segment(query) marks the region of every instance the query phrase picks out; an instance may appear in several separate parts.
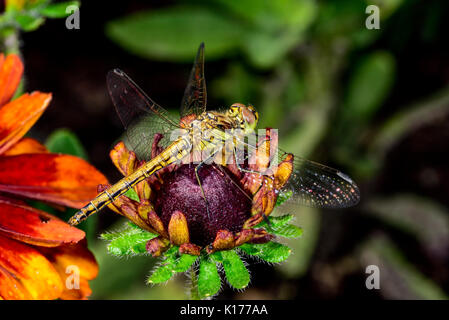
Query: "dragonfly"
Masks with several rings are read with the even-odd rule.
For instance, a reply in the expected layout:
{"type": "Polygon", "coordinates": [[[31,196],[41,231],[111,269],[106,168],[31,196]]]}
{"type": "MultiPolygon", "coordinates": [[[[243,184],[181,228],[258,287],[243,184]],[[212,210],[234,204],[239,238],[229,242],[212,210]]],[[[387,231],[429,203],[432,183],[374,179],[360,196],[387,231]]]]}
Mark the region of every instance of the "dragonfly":
{"type": "MultiPolygon", "coordinates": [[[[257,150],[257,144],[248,142],[244,138],[254,133],[256,129],[259,115],[253,106],[235,103],[223,111],[206,111],[207,96],[204,72],[204,44],[202,43],[198,50],[183,97],[180,110],[180,120],[176,119],[166,110],[153,101],[132,79],[119,69],[110,70],[107,76],[108,90],[117,113],[125,129],[127,142],[140,160],[149,160],[133,173],[125,177],[99,194],[85,206],[78,211],[68,222],[72,225],[76,225],[113,202],[137,184],[169,165],[196,161],[195,171],[199,185],[201,186],[198,171],[205,164],[220,163],[233,160],[237,164],[249,159],[257,150]],[[159,143],[164,149],[155,157],[151,159],[150,152],[153,139],[156,133],[162,134],[163,138],[159,143]]],[[[295,155],[292,173],[284,187],[279,191],[291,195],[287,201],[308,206],[323,208],[344,208],[356,205],[360,200],[359,188],[349,176],[336,169],[303,158],[295,155]]],[[[288,153],[281,150],[276,155],[280,162],[288,153]]],[[[250,171],[247,166],[241,165],[237,168],[242,171],[250,171]]],[[[207,203],[207,198],[203,190],[203,197],[207,203]]]]}

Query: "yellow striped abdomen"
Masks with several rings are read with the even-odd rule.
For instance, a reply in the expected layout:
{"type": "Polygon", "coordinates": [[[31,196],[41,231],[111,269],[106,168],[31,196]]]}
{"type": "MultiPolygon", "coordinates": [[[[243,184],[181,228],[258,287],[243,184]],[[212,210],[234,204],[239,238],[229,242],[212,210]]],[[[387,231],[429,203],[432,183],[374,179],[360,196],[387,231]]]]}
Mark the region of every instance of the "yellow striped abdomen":
{"type": "Polygon", "coordinates": [[[109,188],[99,194],[91,201],[86,206],[82,208],[69,220],[69,224],[74,225],[78,224],[93,214],[99,211],[114,201],[125,193],[129,189],[150,176],[159,170],[183,158],[189,154],[192,148],[192,145],[188,138],[180,138],[171,144],[156,157],[152,159],[130,175],[125,177],[109,188]]]}

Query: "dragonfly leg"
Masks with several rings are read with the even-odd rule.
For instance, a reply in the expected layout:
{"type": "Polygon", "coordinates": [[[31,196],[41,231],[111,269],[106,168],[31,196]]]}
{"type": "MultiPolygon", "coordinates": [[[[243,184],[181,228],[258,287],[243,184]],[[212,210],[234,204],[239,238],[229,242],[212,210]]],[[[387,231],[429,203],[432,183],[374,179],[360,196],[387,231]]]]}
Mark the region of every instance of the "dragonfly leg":
{"type": "Polygon", "coordinates": [[[201,182],[201,180],[198,173],[199,170],[204,163],[206,161],[203,161],[195,167],[195,172],[196,178],[201,190],[202,194],[203,197],[205,201],[207,214],[208,218],[210,218],[209,207],[207,199],[203,188],[201,182]]]}
{"type": "Polygon", "coordinates": [[[201,180],[198,173],[201,167],[210,160],[213,159],[220,150],[216,150],[209,156],[201,162],[195,167],[195,172],[196,178],[201,190],[202,194],[203,197],[205,201],[208,218],[210,218],[210,215],[208,202],[203,188],[201,182],[201,180]]]}
{"type": "Polygon", "coordinates": [[[248,200],[252,201],[252,198],[240,187],[238,183],[236,183],[224,169],[220,166],[218,166],[214,165],[213,168],[218,171],[218,172],[224,176],[226,176],[240,191],[244,195],[248,198],[248,200]]]}

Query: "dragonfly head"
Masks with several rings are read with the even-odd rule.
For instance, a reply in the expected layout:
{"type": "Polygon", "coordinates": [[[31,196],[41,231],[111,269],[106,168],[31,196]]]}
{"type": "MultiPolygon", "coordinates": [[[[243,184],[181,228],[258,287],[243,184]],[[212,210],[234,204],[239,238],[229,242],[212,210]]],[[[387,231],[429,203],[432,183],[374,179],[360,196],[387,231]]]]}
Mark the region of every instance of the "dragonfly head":
{"type": "Polygon", "coordinates": [[[240,103],[234,103],[228,111],[228,116],[236,120],[236,121],[240,126],[243,131],[247,134],[254,132],[257,125],[258,119],[258,113],[252,105],[246,106],[240,103]]]}

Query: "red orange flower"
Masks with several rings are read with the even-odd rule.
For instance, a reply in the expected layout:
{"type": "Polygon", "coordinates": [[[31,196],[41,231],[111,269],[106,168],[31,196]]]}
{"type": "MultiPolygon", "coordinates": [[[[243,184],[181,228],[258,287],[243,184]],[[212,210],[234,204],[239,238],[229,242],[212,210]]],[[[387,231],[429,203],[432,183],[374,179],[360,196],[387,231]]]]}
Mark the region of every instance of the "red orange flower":
{"type": "Polygon", "coordinates": [[[0,59],[0,299],[82,299],[90,295],[91,291],[87,281],[95,278],[98,272],[98,266],[93,256],[87,248],[84,232],[43,211],[30,207],[22,198],[36,199],[54,204],[80,208],[96,195],[96,185],[108,182],[105,177],[93,167],[83,160],[73,156],[49,153],[45,147],[36,140],[23,137],[46,109],[51,99],[51,94],[36,91],[30,94],[26,93],[10,102],[16,90],[23,72],[23,64],[16,55],[9,55],[6,59],[2,53],[0,59]]]}

